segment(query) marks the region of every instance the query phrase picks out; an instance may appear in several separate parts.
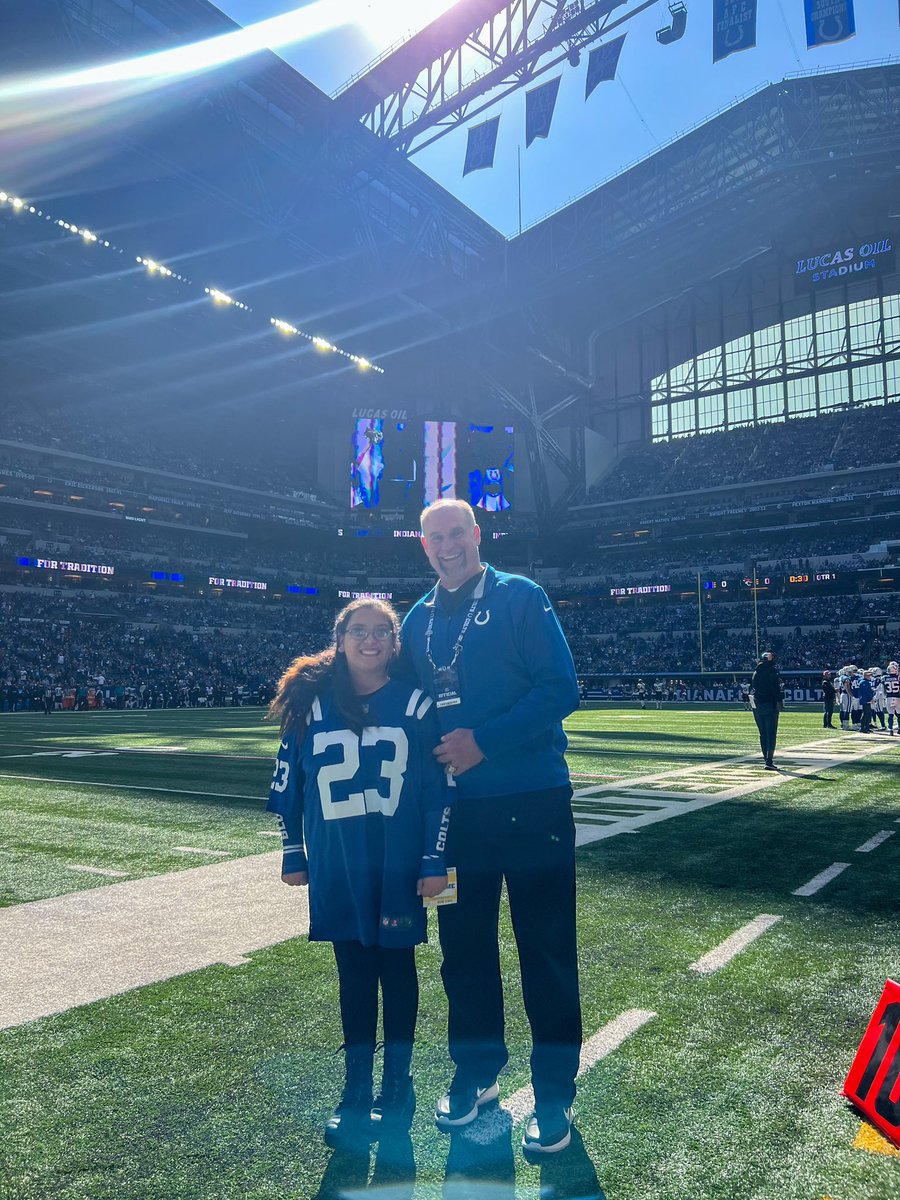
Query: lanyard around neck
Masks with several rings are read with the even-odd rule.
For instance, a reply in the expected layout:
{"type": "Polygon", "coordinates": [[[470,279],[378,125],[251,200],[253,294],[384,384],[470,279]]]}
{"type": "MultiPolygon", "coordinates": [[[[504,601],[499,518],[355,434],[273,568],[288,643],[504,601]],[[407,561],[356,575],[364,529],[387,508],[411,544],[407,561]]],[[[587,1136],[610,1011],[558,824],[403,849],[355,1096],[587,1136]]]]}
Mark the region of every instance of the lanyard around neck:
{"type": "Polygon", "coordinates": [[[432,642],[435,614],[437,605],[435,596],[435,603],[431,609],[425,637],[425,649],[426,657],[433,671],[450,670],[454,668],[458,660],[466,633],[472,621],[482,595],[476,594],[466,616],[454,645],[451,661],[444,667],[439,667],[435,662],[432,655],[432,642]]]}

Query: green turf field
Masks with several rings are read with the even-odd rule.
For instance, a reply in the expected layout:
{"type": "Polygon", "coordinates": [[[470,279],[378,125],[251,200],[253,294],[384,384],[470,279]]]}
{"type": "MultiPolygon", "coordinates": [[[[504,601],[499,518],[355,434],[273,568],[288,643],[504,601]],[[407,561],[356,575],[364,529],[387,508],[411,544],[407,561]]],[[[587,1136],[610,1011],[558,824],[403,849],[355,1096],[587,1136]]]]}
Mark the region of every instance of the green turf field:
{"type": "MultiPolygon", "coordinates": [[[[448,1080],[444,1004],[435,945],[420,949],[422,1000],[415,1072],[420,1104],[409,1145],[388,1146],[368,1163],[330,1156],[318,1130],[340,1091],[338,998],[330,948],[297,939],[254,952],[243,966],[216,965],[0,1032],[0,1197],[7,1200],[200,1200],[333,1197],[368,1186],[389,1200],[412,1195],[411,1160],[418,1197],[597,1196],[621,1200],[892,1200],[900,1196],[900,1158],[853,1148],[861,1123],[838,1093],[886,978],[900,968],[900,739],[884,739],[882,753],[598,842],[579,850],[580,942],[586,1037],[630,1009],[657,1014],[582,1076],[576,1110],[581,1137],[542,1168],[527,1164],[517,1151],[521,1130],[493,1114],[494,1139],[445,1138],[430,1123],[431,1105],[448,1080]],[[782,919],[723,968],[703,977],[690,965],[762,913],[782,919]],[[852,865],[815,895],[800,898],[791,892],[835,861],[852,865]],[[869,854],[856,849],[881,830],[897,833],[869,854]]],[[[243,856],[273,851],[270,820],[263,811],[276,736],[257,710],[0,716],[0,902],[4,907],[199,866],[207,860],[175,850],[186,845],[243,856]],[[124,873],[107,879],[69,871],[75,863],[124,873]]],[[[743,710],[599,708],[579,711],[569,721],[571,767],[580,783],[631,783],[674,769],[722,762],[755,750],[755,726],[743,710]]],[[[504,1097],[526,1084],[528,1047],[508,925],[504,925],[512,1060],[501,1081],[504,1097]]],[[[783,719],[779,747],[822,740],[820,715],[793,711],[783,719]]]]}

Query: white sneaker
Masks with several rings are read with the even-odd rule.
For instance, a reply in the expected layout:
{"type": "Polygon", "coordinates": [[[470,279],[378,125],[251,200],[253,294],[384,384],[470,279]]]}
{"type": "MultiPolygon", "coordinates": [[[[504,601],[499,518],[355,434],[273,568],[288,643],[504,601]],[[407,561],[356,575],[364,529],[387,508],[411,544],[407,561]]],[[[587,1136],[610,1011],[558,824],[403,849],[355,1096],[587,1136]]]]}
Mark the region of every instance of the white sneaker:
{"type": "Polygon", "coordinates": [[[535,1111],[526,1124],[522,1140],[523,1151],[527,1154],[549,1154],[558,1152],[568,1147],[571,1141],[571,1129],[574,1118],[573,1107],[558,1109],[535,1111]]]}
{"type": "Polygon", "coordinates": [[[484,1087],[471,1084],[457,1075],[448,1091],[438,1100],[435,1111],[435,1122],[439,1129],[450,1130],[463,1127],[476,1119],[481,1107],[499,1098],[499,1086],[496,1080],[484,1087]]]}

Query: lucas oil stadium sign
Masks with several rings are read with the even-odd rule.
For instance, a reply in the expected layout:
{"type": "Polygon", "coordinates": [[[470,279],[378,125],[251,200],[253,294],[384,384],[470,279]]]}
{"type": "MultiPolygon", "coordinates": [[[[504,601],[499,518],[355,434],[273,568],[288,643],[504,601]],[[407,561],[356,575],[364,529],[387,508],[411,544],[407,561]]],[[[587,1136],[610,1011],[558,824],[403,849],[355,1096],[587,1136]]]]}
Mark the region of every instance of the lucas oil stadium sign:
{"type": "Polygon", "coordinates": [[[829,249],[822,253],[797,260],[794,274],[795,290],[809,291],[816,287],[836,286],[848,279],[861,274],[881,274],[894,268],[894,251],[892,240],[886,237],[875,241],[867,241],[851,246],[829,249]]]}

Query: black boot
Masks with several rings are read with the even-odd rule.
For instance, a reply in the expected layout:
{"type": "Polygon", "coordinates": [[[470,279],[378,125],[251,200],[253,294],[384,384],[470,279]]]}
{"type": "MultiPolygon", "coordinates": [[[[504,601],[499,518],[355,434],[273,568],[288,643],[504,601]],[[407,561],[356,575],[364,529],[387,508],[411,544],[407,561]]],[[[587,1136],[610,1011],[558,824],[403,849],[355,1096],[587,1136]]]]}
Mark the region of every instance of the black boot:
{"type": "Polygon", "coordinates": [[[410,1073],[412,1047],[411,1043],[386,1043],[384,1055],[384,1066],[381,1088],[372,1108],[372,1119],[376,1137],[383,1137],[392,1134],[405,1133],[409,1130],[416,1107],[416,1100],[410,1073]]]}
{"type": "Polygon", "coordinates": [[[372,1110],[374,1045],[344,1046],[345,1060],[345,1085],[341,1099],[335,1111],[325,1124],[324,1134],[326,1143],[333,1148],[345,1148],[356,1145],[367,1145],[373,1140],[372,1110]]]}

